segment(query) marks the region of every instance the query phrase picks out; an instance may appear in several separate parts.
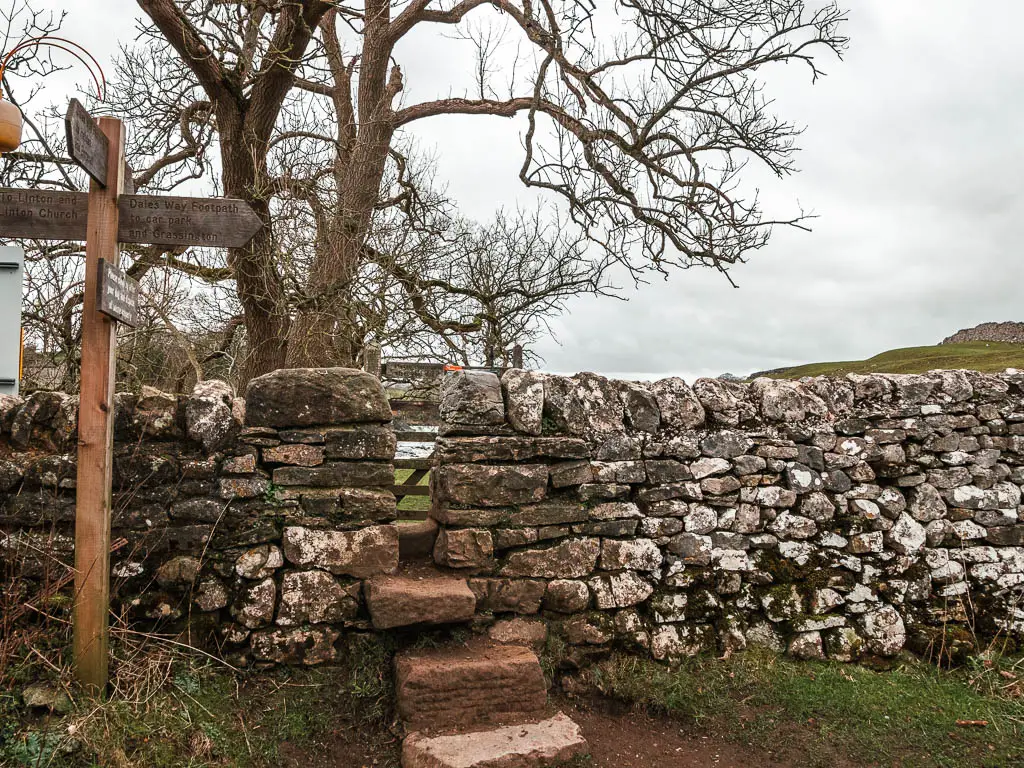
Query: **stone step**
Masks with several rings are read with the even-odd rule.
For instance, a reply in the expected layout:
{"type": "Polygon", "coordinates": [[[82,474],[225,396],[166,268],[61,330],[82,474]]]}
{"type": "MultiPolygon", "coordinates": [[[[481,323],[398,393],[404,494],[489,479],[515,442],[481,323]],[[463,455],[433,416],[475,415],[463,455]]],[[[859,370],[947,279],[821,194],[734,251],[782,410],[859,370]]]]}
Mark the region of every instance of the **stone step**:
{"type": "Polygon", "coordinates": [[[439,524],[434,520],[429,518],[424,521],[414,521],[395,523],[399,536],[400,560],[431,559],[439,530],[439,524]]]}
{"type": "Polygon", "coordinates": [[[387,629],[415,625],[431,625],[466,622],[472,619],[476,608],[476,599],[465,578],[442,574],[429,564],[406,564],[400,572],[394,575],[377,575],[365,582],[364,593],[373,624],[376,629],[387,629]]]}
{"type": "Polygon", "coordinates": [[[563,763],[588,752],[588,746],[577,724],[560,712],[555,716],[541,722],[501,727],[493,730],[453,735],[430,736],[414,733],[405,739],[402,751],[402,768],[545,768],[563,763]]]}
{"type": "Polygon", "coordinates": [[[408,728],[417,730],[468,726],[472,724],[542,717],[546,703],[546,682],[537,656],[529,647],[501,645],[478,639],[466,645],[406,651],[396,657],[396,687],[398,712],[408,728]]]}

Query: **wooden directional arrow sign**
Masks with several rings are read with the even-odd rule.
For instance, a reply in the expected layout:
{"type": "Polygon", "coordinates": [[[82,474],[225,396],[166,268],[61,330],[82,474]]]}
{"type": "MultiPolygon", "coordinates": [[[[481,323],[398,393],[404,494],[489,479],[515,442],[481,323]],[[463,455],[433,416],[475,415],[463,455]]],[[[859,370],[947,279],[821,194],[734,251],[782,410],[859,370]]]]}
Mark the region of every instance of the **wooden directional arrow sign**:
{"type": "Polygon", "coordinates": [[[26,238],[56,240],[85,240],[87,213],[87,197],[86,193],[35,189],[8,189],[0,189],[0,236],[8,238],[26,238]]]}
{"type": "MultiPolygon", "coordinates": [[[[229,248],[245,246],[262,226],[261,220],[244,201],[226,198],[197,198],[137,195],[121,195],[118,200],[119,212],[118,242],[229,248]]],[[[0,188],[0,237],[51,240],[84,240],[86,236],[87,193],[0,188]]]]}
{"type": "MultiPolygon", "coordinates": [[[[109,142],[93,118],[77,99],[72,99],[65,120],[68,151],[71,158],[83,168],[91,178],[101,185],[105,187],[107,182],[106,158],[109,147],[109,142]]],[[[133,194],[135,190],[132,169],[124,164],[123,194],[133,194]]]]}
{"type": "Polygon", "coordinates": [[[65,119],[68,153],[96,182],[105,187],[107,182],[107,157],[109,149],[109,142],[94,119],[77,99],[72,99],[65,119]]]}
{"type": "Polygon", "coordinates": [[[241,247],[248,243],[262,226],[262,222],[247,204],[241,200],[222,198],[197,198],[162,196],[122,195],[119,200],[120,220],[117,240],[124,243],[151,243],[165,245],[193,245],[213,247],[241,247]]]}

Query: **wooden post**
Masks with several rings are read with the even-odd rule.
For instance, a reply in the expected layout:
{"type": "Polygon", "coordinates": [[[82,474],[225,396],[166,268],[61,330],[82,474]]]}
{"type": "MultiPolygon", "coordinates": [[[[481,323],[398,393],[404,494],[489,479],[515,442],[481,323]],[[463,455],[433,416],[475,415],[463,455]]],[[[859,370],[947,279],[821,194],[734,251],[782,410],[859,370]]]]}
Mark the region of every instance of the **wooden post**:
{"type": "Polygon", "coordinates": [[[512,361],[512,368],[517,369],[522,369],[524,361],[523,358],[523,346],[517,343],[513,348],[512,361]]]}
{"type": "Polygon", "coordinates": [[[381,350],[380,345],[375,344],[368,344],[364,349],[364,370],[376,377],[380,378],[382,373],[381,366],[381,350]]]}
{"type": "Polygon", "coordinates": [[[78,453],[75,526],[75,590],[73,650],[77,679],[90,693],[103,694],[108,677],[109,564],[113,435],[113,400],[115,380],[116,323],[97,310],[101,260],[119,265],[118,226],[119,218],[118,199],[124,179],[124,133],[121,121],[113,118],[101,118],[98,125],[109,141],[106,163],[106,186],[92,180],[88,200],[85,279],[82,319],[81,391],[78,424],[78,453]]]}

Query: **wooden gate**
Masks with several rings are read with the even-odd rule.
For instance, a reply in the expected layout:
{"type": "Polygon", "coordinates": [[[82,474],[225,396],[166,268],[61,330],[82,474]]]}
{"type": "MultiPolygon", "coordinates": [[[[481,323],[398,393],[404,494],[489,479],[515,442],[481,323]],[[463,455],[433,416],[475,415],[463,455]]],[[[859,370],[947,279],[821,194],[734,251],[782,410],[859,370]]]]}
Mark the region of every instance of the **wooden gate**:
{"type": "MultiPolygon", "coordinates": [[[[399,443],[435,443],[437,436],[436,430],[441,424],[438,410],[439,385],[447,367],[443,364],[393,360],[381,361],[380,349],[368,348],[365,362],[365,369],[385,382],[403,384],[407,390],[393,393],[389,390],[390,403],[397,422],[403,425],[396,428],[396,438],[399,443]]],[[[412,457],[396,457],[394,464],[396,472],[395,483],[390,487],[398,502],[398,519],[403,520],[425,520],[429,513],[431,488],[430,473],[434,463],[433,451],[418,451],[419,455],[412,457]]],[[[511,359],[516,367],[522,367],[522,346],[516,345],[511,359]]],[[[488,370],[500,375],[501,370],[482,368],[470,368],[466,370],[488,370]]]]}
{"type": "MultiPolygon", "coordinates": [[[[399,504],[399,519],[418,520],[426,520],[430,502],[430,472],[435,459],[431,456],[411,458],[396,458],[394,464],[396,471],[396,482],[391,488],[399,504]]],[[[432,443],[436,440],[436,433],[421,431],[396,432],[396,437],[399,442],[432,443]]]]}
{"type": "Polygon", "coordinates": [[[407,429],[396,429],[396,437],[401,452],[402,444],[423,447],[431,450],[420,450],[416,456],[396,457],[394,464],[396,472],[395,482],[391,489],[398,503],[398,518],[408,520],[426,520],[430,506],[430,471],[434,464],[433,447],[437,437],[437,404],[420,401],[403,401],[395,398],[391,404],[396,416],[402,414],[414,423],[409,425],[407,429]]]}

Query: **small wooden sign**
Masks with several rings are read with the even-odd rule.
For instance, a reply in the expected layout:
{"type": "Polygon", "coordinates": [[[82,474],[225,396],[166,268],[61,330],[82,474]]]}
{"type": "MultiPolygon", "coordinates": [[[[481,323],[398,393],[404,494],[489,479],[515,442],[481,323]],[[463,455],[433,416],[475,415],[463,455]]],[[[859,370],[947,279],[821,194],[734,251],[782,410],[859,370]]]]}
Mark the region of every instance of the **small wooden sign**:
{"type": "Polygon", "coordinates": [[[85,170],[87,174],[99,184],[105,187],[107,182],[107,159],[109,148],[109,141],[90,114],[77,99],[72,99],[65,118],[68,151],[71,157],[85,170]]]}
{"type": "MultiPolygon", "coordinates": [[[[65,119],[68,152],[71,158],[83,168],[89,176],[102,186],[106,186],[107,176],[106,160],[109,143],[96,122],[77,99],[72,99],[65,119]]],[[[127,194],[134,194],[135,190],[132,168],[124,164],[122,193],[127,194]]]]}
{"type": "MultiPolygon", "coordinates": [[[[117,236],[118,242],[232,248],[246,245],[262,226],[262,222],[244,201],[227,198],[193,198],[126,194],[119,197],[119,224],[117,236]]],[[[58,240],[85,240],[88,197],[87,193],[0,188],[0,237],[58,240]]]]}
{"type": "Polygon", "coordinates": [[[99,262],[99,275],[97,297],[97,307],[98,311],[131,327],[137,327],[140,323],[139,301],[140,291],[139,284],[118,267],[101,258],[99,262]]]}

